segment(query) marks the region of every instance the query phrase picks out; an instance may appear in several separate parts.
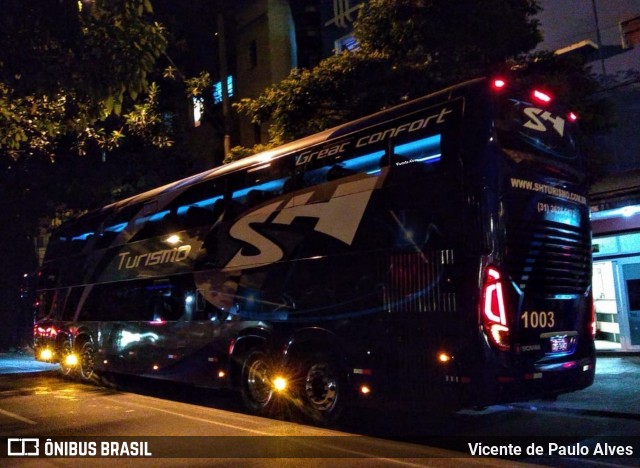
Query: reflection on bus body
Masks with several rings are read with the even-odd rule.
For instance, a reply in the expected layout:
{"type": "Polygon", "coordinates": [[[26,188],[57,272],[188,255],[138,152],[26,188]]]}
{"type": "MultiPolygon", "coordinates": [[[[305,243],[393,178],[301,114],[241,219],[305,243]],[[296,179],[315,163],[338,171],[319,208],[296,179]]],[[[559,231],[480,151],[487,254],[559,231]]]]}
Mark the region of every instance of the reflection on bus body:
{"type": "Polygon", "coordinates": [[[196,274],[196,282],[199,290],[203,296],[207,303],[222,311],[229,312],[235,303],[235,299],[238,288],[238,282],[236,277],[224,275],[212,272],[196,274]]]}

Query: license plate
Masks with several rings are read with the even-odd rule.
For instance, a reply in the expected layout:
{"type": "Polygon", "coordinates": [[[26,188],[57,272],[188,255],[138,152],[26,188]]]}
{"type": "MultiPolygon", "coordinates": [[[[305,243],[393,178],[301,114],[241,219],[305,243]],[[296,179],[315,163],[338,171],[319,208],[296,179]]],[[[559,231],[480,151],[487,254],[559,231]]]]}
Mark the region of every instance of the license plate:
{"type": "Polygon", "coordinates": [[[569,350],[569,340],[567,336],[551,336],[550,339],[551,348],[551,352],[564,352],[569,350]]]}

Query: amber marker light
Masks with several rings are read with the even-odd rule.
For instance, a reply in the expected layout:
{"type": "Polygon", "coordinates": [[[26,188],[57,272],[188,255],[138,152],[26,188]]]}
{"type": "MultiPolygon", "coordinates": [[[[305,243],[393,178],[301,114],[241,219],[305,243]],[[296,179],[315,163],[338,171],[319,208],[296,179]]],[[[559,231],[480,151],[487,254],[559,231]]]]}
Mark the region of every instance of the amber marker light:
{"type": "Polygon", "coordinates": [[[442,352],[438,354],[437,358],[440,363],[447,363],[451,361],[452,360],[452,356],[444,352],[442,352]]]}
{"type": "Polygon", "coordinates": [[[175,245],[180,243],[181,241],[181,240],[180,236],[174,234],[170,236],[164,241],[171,245],[175,245]]]}
{"type": "Polygon", "coordinates": [[[287,386],[287,381],[284,377],[280,376],[278,376],[273,379],[272,385],[274,389],[278,392],[283,392],[286,390],[287,386]]]}
{"type": "Polygon", "coordinates": [[[78,361],[78,356],[75,354],[70,354],[65,357],[65,365],[70,366],[74,366],[78,365],[79,359],[78,361]]]}

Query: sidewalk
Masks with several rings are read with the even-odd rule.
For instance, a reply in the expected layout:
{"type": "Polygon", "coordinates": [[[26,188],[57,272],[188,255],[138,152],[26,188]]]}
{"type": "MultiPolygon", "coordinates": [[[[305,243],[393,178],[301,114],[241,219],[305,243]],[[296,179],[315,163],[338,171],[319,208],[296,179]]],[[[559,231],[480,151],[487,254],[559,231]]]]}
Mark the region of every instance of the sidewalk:
{"type": "MultiPolygon", "coordinates": [[[[538,400],[529,402],[514,404],[514,406],[553,411],[578,413],[590,415],[640,419],[639,391],[640,387],[640,355],[613,353],[605,353],[597,357],[596,372],[594,384],[586,389],[562,395],[555,401],[546,401],[538,400]]],[[[58,364],[50,364],[36,361],[29,353],[0,353],[0,374],[33,373],[51,371],[58,369],[58,364]]]]}
{"type": "Polygon", "coordinates": [[[604,353],[597,356],[595,381],[593,385],[583,390],[562,395],[558,397],[556,401],[534,401],[521,404],[517,406],[564,412],[573,412],[582,414],[636,419],[640,419],[640,402],[639,398],[640,380],[640,356],[631,354],[611,353],[604,353]]]}
{"type": "Polygon", "coordinates": [[[32,355],[28,353],[16,352],[14,353],[9,352],[5,353],[0,353],[0,375],[4,374],[33,373],[51,371],[58,369],[58,364],[52,364],[36,361],[32,355]]]}

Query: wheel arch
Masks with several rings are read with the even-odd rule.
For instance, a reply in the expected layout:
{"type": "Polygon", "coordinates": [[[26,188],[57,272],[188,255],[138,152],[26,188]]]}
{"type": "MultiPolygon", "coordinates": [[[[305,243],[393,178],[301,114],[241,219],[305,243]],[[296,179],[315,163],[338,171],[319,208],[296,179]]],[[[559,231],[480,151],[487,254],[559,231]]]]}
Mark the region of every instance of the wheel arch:
{"type": "Polygon", "coordinates": [[[262,349],[267,350],[270,339],[270,334],[266,329],[257,327],[244,330],[234,339],[230,345],[230,367],[232,383],[236,388],[240,382],[243,359],[247,353],[254,349],[262,349]]]}
{"type": "Polygon", "coordinates": [[[77,332],[73,339],[73,348],[78,351],[83,347],[85,343],[89,343],[95,347],[95,341],[90,331],[86,328],[80,328],[77,332]]]}
{"type": "Polygon", "coordinates": [[[310,327],[298,331],[291,336],[284,351],[285,359],[285,364],[291,364],[297,359],[307,356],[320,353],[328,355],[336,360],[345,374],[345,378],[349,376],[348,367],[348,360],[343,346],[339,338],[332,331],[317,327],[310,327]]]}

